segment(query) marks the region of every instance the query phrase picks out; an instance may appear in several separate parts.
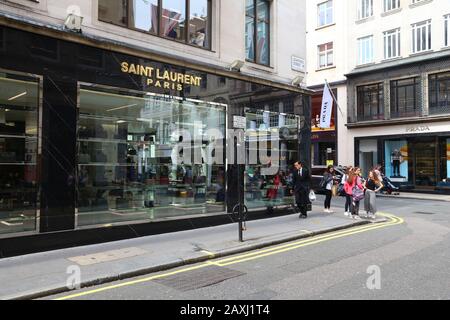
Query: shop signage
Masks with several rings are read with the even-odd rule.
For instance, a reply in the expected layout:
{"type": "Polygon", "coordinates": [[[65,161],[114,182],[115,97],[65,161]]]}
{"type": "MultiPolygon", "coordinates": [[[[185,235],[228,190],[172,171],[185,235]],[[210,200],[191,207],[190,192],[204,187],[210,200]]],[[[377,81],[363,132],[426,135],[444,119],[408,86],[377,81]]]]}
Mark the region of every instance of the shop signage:
{"type": "Polygon", "coordinates": [[[238,116],[234,116],[233,119],[233,127],[236,129],[246,129],[246,117],[238,116]]]}
{"type": "Polygon", "coordinates": [[[408,127],[406,130],[407,133],[414,133],[429,132],[431,131],[430,127],[426,125],[422,125],[420,126],[408,127]]]}
{"type": "Polygon", "coordinates": [[[189,85],[199,87],[201,86],[202,77],[187,74],[178,72],[161,69],[146,65],[135,64],[126,62],[121,62],[121,72],[129,74],[133,74],[138,76],[145,77],[147,85],[165,89],[181,91],[183,90],[184,85],[189,85]]]}

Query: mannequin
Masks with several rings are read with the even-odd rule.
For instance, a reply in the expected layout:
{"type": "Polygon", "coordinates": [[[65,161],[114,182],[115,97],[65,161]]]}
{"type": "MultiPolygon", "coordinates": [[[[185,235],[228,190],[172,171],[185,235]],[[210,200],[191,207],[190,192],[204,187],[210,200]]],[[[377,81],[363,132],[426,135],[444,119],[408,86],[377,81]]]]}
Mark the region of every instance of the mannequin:
{"type": "Polygon", "coordinates": [[[395,149],[391,154],[391,161],[393,169],[393,176],[396,177],[400,177],[400,165],[402,160],[402,156],[401,152],[397,149],[395,149]]]}

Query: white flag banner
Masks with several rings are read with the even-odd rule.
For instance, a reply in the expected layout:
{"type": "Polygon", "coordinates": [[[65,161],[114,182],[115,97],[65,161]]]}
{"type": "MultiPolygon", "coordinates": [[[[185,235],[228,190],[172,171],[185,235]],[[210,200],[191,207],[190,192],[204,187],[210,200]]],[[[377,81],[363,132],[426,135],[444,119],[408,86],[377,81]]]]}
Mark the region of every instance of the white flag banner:
{"type": "Polygon", "coordinates": [[[325,129],[330,128],[331,126],[331,119],[333,107],[333,98],[327,84],[325,84],[323,92],[322,108],[321,109],[320,123],[319,127],[325,129]]]}

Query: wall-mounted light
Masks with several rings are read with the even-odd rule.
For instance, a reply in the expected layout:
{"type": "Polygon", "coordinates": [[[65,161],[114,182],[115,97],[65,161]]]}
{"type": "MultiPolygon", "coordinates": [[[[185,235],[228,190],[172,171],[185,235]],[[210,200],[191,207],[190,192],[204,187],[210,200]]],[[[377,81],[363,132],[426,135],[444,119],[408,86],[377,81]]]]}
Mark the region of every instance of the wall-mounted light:
{"type": "Polygon", "coordinates": [[[304,79],[304,75],[298,75],[300,76],[296,76],[292,81],[292,85],[295,86],[300,86],[304,79]]]}
{"type": "Polygon", "coordinates": [[[69,13],[64,23],[65,28],[68,30],[80,33],[82,32],[81,26],[82,26],[83,17],[73,13],[69,13]]]}

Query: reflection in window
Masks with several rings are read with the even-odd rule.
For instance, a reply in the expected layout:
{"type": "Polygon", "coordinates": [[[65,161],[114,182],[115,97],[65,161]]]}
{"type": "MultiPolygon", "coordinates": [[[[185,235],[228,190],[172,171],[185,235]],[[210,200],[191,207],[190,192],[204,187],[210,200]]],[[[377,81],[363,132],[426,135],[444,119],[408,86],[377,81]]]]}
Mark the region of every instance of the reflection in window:
{"type": "Polygon", "coordinates": [[[99,0],[98,16],[101,21],[107,22],[122,26],[128,26],[127,11],[128,13],[128,0],[99,0]]]}
{"type": "Polygon", "coordinates": [[[214,139],[206,133],[213,128],[225,137],[225,108],[221,105],[212,105],[197,101],[187,101],[172,97],[117,91],[96,91],[84,86],[80,92],[80,112],[78,130],[78,225],[81,226],[130,221],[153,220],[196,214],[209,214],[225,211],[225,168],[223,163],[208,164],[207,157],[220,151],[214,148],[214,139]],[[184,161],[189,154],[187,149],[176,147],[179,142],[187,143],[180,137],[179,130],[186,130],[192,137],[197,136],[202,138],[201,150],[191,150],[191,161],[184,161]]]}
{"type": "Polygon", "coordinates": [[[196,0],[188,2],[190,6],[189,9],[190,14],[189,23],[189,39],[190,43],[202,47],[209,47],[208,38],[209,40],[209,27],[210,23],[209,18],[209,0],[196,0]]]}
{"type": "Polygon", "coordinates": [[[0,79],[0,234],[13,233],[36,230],[37,188],[37,169],[38,127],[38,104],[39,98],[37,81],[30,79],[16,76],[1,74],[0,79]]]}
{"type": "Polygon", "coordinates": [[[185,0],[163,0],[163,4],[161,16],[161,31],[162,35],[173,39],[182,41],[185,40],[185,32],[186,4],[185,0]]]}
{"type": "Polygon", "coordinates": [[[269,1],[263,0],[247,0],[246,5],[246,56],[247,60],[261,64],[269,65],[270,61],[270,6],[269,1]]]}
{"type": "Polygon", "coordinates": [[[158,30],[158,17],[158,0],[133,0],[133,8],[130,19],[131,27],[156,34],[158,30]]]}
{"type": "Polygon", "coordinates": [[[130,28],[152,33],[161,36],[193,45],[205,48],[211,48],[210,38],[211,22],[211,0],[99,0],[99,20],[130,28]],[[188,23],[186,18],[189,13],[188,23]]]}

